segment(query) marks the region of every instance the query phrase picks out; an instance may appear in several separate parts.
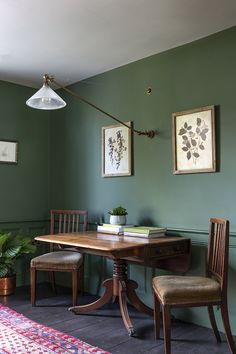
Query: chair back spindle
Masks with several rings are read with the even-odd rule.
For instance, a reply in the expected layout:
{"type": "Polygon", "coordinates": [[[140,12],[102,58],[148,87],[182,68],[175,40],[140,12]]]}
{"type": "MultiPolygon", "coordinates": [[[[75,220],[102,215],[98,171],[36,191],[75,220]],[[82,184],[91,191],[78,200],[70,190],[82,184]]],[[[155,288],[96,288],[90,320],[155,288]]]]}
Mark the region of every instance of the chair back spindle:
{"type": "Polygon", "coordinates": [[[228,265],[229,228],[229,221],[227,220],[215,218],[210,219],[209,242],[208,250],[207,267],[207,276],[213,277],[220,283],[222,291],[226,289],[227,285],[228,265]]]}
{"type": "Polygon", "coordinates": [[[68,233],[78,233],[82,228],[83,232],[87,230],[88,220],[87,221],[88,216],[88,212],[84,210],[51,210],[51,225],[50,232],[51,234],[68,233]]]}
{"type": "MultiPolygon", "coordinates": [[[[52,234],[56,234],[65,233],[63,234],[77,233],[81,231],[86,231],[88,226],[88,211],[86,210],[57,210],[53,209],[52,211],[51,209],[51,216],[50,233],[52,234]]],[[[59,246],[55,247],[55,245],[54,244],[50,244],[50,252],[54,251],[55,249],[62,248],[59,246]]]]}

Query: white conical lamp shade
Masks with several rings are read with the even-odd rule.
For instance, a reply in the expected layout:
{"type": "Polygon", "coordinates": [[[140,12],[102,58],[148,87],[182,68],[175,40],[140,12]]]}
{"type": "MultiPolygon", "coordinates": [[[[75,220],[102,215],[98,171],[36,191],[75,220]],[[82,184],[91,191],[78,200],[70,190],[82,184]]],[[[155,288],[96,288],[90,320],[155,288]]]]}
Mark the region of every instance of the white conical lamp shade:
{"type": "Polygon", "coordinates": [[[26,101],[26,104],[32,108],[46,110],[54,110],[62,108],[66,106],[66,102],[58,95],[51,89],[49,85],[45,83],[40,90],[39,90],[30,98],[26,101]]]}

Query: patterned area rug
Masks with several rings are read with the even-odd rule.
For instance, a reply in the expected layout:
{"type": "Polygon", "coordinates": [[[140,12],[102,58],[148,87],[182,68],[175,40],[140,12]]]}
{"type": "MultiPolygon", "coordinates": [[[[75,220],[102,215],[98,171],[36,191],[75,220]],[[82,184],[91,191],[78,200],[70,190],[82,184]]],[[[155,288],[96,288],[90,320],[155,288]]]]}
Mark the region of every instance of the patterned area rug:
{"type": "Polygon", "coordinates": [[[0,354],[48,354],[52,353],[63,354],[67,353],[86,354],[109,354],[109,353],[101,349],[92,346],[78,339],[53,329],[34,322],[22,315],[0,304],[0,354]]]}

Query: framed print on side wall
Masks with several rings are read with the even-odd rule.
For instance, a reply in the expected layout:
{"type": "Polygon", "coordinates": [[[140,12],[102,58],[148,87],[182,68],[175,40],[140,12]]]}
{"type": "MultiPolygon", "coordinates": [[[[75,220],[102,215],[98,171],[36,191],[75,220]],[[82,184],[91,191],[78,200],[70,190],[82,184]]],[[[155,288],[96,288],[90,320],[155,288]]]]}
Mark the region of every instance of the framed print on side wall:
{"type": "Polygon", "coordinates": [[[173,157],[173,173],[176,174],[192,173],[215,172],[216,170],[215,136],[215,114],[214,106],[208,106],[195,109],[174,113],[172,115],[172,123],[173,157]]]}
{"type": "Polygon", "coordinates": [[[18,143],[17,141],[1,140],[0,141],[0,163],[16,164],[18,159],[18,143]]]}
{"type": "MultiPolygon", "coordinates": [[[[131,176],[131,129],[121,124],[116,124],[118,125],[113,125],[102,127],[102,177],[123,176],[131,176]]],[[[126,125],[131,126],[131,122],[124,122],[126,125]]]]}

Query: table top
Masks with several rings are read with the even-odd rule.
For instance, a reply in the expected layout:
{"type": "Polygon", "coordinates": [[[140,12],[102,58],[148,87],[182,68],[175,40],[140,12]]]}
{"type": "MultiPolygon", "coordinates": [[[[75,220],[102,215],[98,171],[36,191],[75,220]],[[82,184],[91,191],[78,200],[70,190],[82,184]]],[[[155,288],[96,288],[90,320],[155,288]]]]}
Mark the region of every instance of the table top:
{"type": "Polygon", "coordinates": [[[35,240],[50,243],[76,247],[79,252],[84,253],[103,256],[113,259],[121,258],[130,261],[151,266],[157,266],[157,259],[160,268],[169,269],[174,269],[177,271],[185,271],[188,269],[190,260],[190,239],[176,236],[164,236],[157,238],[146,238],[118,235],[101,233],[96,231],[85,231],[87,232],[74,233],[70,234],[66,233],[45,235],[35,237],[35,240]],[[180,266],[178,268],[176,261],[168,267],[166,263],[162,265],[159,260],[168,259],[178,256],[178,262],[180,262],[180,266]]]}
{"type": "Polygon", "coordinates": [[[52,234],[40,236],[35,237],[35,240],[40,241],[58,244],[77,247],[82,248],[98,250],[109,251],[121,249],[127,249],[137,247],[143,247],[147,245],[160,244],[165,244],[172,243],[177,241],[186,240],[185,238],[176,236],[164,236],[157,238],[145,238],[129,236],[117,235],[101,233],[94,231],[89,231],[85,232],[76,233],[68,234],[70,233],[52,234]]]}

